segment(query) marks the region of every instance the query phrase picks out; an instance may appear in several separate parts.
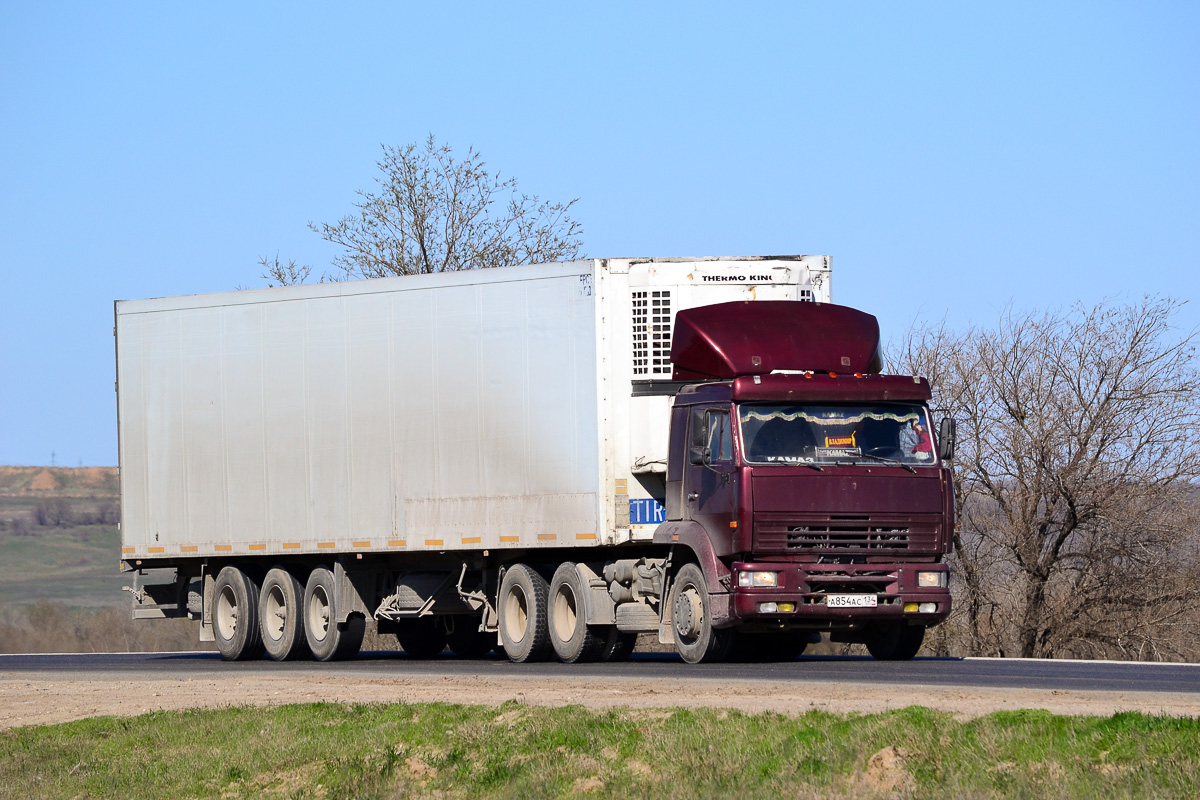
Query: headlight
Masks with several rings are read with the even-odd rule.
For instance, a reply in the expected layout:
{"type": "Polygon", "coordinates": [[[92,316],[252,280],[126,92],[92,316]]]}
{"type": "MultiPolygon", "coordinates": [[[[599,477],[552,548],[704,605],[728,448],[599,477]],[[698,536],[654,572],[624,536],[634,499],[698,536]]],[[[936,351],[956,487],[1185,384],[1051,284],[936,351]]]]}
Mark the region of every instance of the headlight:
{"type": "Polygon", "coordinates": [[[937,572],[918,572],[917,577],[917,582],[919,587],[928,587],[945,588],[947,584],[947,572],[939,571],[937,572]]]}
{"type": "Polygon", "coordinates": [[[750,571],[748,572],[739,572],[738,577],[738,585],[741,587],[774,587],[778,586],[778,573],[765,571],[750,571]]]}

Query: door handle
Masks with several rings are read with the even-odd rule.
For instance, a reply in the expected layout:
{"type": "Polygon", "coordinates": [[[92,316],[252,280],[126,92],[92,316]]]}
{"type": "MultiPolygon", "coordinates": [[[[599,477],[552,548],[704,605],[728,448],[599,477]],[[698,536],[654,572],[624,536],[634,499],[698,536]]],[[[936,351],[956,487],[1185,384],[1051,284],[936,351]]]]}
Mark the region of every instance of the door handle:
{"type": "Polygon", "coordinates": [[[698,493],[690,493],[686,496],[689,501],[693,501],[698,499],[698,493]]]}

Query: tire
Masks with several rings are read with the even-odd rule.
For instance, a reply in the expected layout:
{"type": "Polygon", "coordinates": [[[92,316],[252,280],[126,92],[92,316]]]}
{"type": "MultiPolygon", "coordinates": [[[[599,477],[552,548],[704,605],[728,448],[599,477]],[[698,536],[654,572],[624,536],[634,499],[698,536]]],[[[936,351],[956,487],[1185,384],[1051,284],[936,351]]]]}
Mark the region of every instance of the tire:
{"type": "Polygon", "coordinates": [[[676,575],[670,594],[670,605],[676,650],[686,663],[716,662],[722,660],[728,655],[733,639],[733,631],[713,629],[711,622],[710,599],[703,573],[698,565],[691,563],[683,566],[676,575]]]}
{"type": "Polygon", "coordinates": [[[447,644],[456,658],[473,659],[483,658],[496,648],[496,634],[478,630],[479,624],[476,616],[455,615],[447,618],[451,627],[447,635],[447,644]]]}
{"type": "Polygon", "coordinates": [[[445,649],[447,640],[446,634],[434,617],[425,617],[424,618],[404,620],[397,623],[395,633],[402,649],[411,658],[424,660],[434,658],[445,649]]]}
{"type": "Polygon", "coordinates": [[[353,658],[361,646],[365,632],[365,619],[360,615],[352,615],[345,623],[337,624],[336,587],[333,572],[327,567],[321,566],[313,570],[308,579],[303,596],[303,624],[305,636],[314,660],[325,662],[353,658]]]}
{"type": "Polygon", "coordinates": [[[865,644],[870,654],[877,660],[894,661],[912,660],[921,648],[926,629],[921,626],[910,626],[903,622],[880,624],[865,640],[865,644]]]}
{"type": "Polygon", "coordinates": [[[260,634],[267,656],[276,661],[292,660],[307,657],[310,653],[304,630],[302,609],[305,588],[293,574],[278,566],[269,571],[263,581],[258,600],[260,634]]]}
{"type": "Polygon", "coordinates": [[[808,634],[803,632],[781,632],[777,633],[746,634],[737,633],[731,654],[734,660],[747,663],[780,662],[794,661],[804,652],[808,645],[808,634]]]}
{"type": "Polygon", "coordinates": [[[548,585],[542,576],[525,564],[515,564],[507,571],[501,584],[498,598],[500,639],[506,653],[511,660],[518,663],[545,660],[551,651],[547,621],[548,609],[548,585]]]}
{"type": "Polygon", "coordinates": [[[615,625],[609,626],[604,638],[604,643],[598,659],[603,662],[619,662],[626,661],[633,652],[636,644],[637,634],[630,632],[622,632],[615,625]]]}
{"type": "Polygon", "coordinates": [[[589,662],[599,659],[606,642],[586,621],[587,597],[588,588],[574,563],[564,562],[558,567],[549,585],[548,610],[548,626],[550,643],[560,660],[566,663],[589,662]]]}
{"type": "Polygon", "coordinates": [[[237,661],[261,658],[264,652],[258,621],[258,587],[242,570],[233,566],[226,566],[219,572],[214,587],[213,616],[213,631],[218,650],[225,660],[237,661]]]}

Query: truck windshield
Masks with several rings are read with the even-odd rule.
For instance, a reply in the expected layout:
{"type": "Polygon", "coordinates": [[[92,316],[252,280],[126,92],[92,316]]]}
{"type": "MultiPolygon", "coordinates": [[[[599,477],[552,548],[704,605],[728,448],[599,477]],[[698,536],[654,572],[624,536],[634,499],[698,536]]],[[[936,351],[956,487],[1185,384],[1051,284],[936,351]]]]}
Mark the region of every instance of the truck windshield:
{"type": "Polygon", "coordinates": [[[747,463],[770,464],[814,464],[853,461],[892,461],[903,465],[930,464],[934,461],[934,451],[925,407],[912,404],[867,405],[821,405],[746,404],[739,407],[743,456],[747,463]]]}

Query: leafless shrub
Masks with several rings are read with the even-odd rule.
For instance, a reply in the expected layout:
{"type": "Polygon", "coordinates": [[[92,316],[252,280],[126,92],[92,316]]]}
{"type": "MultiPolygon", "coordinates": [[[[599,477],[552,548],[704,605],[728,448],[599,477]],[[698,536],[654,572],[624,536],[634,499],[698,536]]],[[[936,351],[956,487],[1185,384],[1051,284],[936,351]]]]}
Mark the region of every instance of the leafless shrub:
{"type": "Polygon", "coordinates": [[[1200,381],[1194,351],[1196,334],[1173,336],[1172,319],[1179,303],[1149,297],[1140,303],[1042,314],[1005,313],[995,329],[972,328],[958,334],[938,325],[914,328],[905,341],[896,370],[928,376],[935,387],[935,404],[949,409],[960,421],[956,488],[960,526],[954,537],[953,563],[957,577],[955,615],[930,643],[937,649],[977,654],[1037,656],[1107,656],[1150,659],[1196,658],[1198,652],[1193,628],[1200,602],[1197,568],[1198,512],[1193,483],[1200,474],[1200,381]]]}
{"type": "Polygon", "coordinates": [[[39,502],[35,507],[34,515],[38,525],[44,527],[66,527],[76,524],[76,517],[71,502],[64,498],[51,498],[39,502]]]}
{"type": "Polygon", "coordinates": [[[39,501],[32,513],[37,525],[44,527],[64,527],[107,525],[116,525],[120,518],[119,504],[111,501],[92,502],[86,499],[74,498],[51,498],[39,501]]]}
{"type": "Polygon", "coordinates": [[[47,601],[41,601],[21,609],[7,609],[0,619],[0,653],[70,652],[149,652],[212,649],[211,645],[197,642],[196,622],[180,619],[145,621],[133,621],[128,608],[78,609],[47,601]]]}

